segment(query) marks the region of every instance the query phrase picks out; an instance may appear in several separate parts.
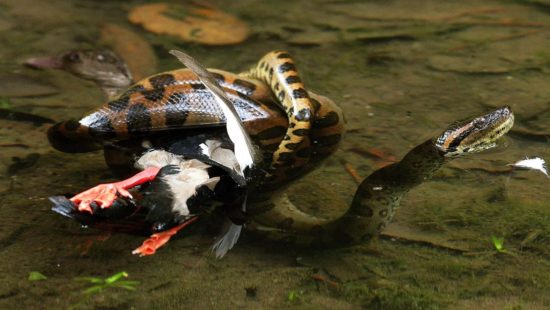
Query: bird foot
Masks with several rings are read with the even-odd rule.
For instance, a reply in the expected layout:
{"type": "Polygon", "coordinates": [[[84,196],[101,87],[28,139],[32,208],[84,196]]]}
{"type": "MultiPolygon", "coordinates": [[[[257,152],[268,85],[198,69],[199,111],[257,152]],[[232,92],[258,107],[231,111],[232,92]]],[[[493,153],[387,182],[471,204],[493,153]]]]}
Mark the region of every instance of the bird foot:
{"type": "Polygon", "coordinates": [[[115,183],[107,183],[98,185],[79,194],[78,194],[70,199],[72,202],[78,205],[78,210],[82,212],[86,212],[93,213],[91,205],[93,203],[102,208],[107,208],[111,206],[116,199],[117,199],[118,195],[132,199],[132,195],[124,188],[120,186],[115,183]]]}
{"type": "Polygon", "coordinates": [[[119,182],[102,184],[96,186],[83,192],[78,194],[70,199],[74,203],[78,206],[78,211],[93,213],[92,207],[92,203],[95,203],[98,207],[107,208],[111,206],[116,199],[120,196],[132,199],[132,195],[127,190],[136,186],[153,180],[160,169],[155,167],[150,167],[127,179],[119,182]]]}
{"type": "Polygon", "coordinates": [[[167,230],[151,235],[148,239],[143,242],[141,246],[132,251],[132,254],[137,254],[141,257],[155,254],[156,250],[161,247],[169,241],[171,237],[177,233],[178,231],[194,222],[199,217],[193,217],[179,225],[167,230]]]}

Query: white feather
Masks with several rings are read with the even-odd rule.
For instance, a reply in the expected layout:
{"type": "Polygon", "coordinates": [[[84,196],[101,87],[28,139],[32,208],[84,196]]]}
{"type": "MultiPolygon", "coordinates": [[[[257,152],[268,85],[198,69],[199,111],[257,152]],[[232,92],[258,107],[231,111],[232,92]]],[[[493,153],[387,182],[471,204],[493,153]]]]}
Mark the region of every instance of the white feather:
{"type": "Polygon", "coordinates": [[[207,170],[210,166],[203,163],[197,160],[194,159],[182,162],[179,166],[180,172],[176,174],[171,174],[163,176],[163,181],[168,184],[173,195],[173,203],[172,210],[181,215],[189,215],[189,210],[187,204],[188,199],[195,195],[198,188],[205,185],[212,189],[216,185],[219,180],[219,177],[210,178],[207,170]]]}
{"type": "Polygon", "coordinates": [[[212,247],[213,252],[214,250],[216,258],[222,258],[237,242],[239,238],[240,234],[242,230],[242,226],[231,223],[231,224],[227,232],[217,241],[215,243],[212,247]]]}
{"type": "Polygon", "coordinates": [[[509,164],[509,166],[513,166],[512,167],[539,171],[548,177],[549,177],[545,163],[544,159],[537,157],[533,157],[535,158],[527,158],[523,160],[521,160],[513,164],[509,164]]]}
{"type": "Polygon", "coordinates": [[[169,152],[161,150],[151,150],[142,154],[140,158],[135,162],[134,166],[139,169],[143,170],[147,168],[154,167],[161,168],[167,165],[179,165],[185,159],[181,156],[179,156],[169,152]]]}
{"type": "MultiPolygon", "coordinates": [[[[194,59],[188,55],[179,51],[172,50],[170,53],[178,58],[181,62],[195,73],[206,87],[211,92],[222,111],[226,119],[226,129],[229,137],[234,145],[234,152],[226,152],[229,151],[213,144],[209,145],[208,142],[201,146],[202,152],[214,160],[239,172],[243,176],[246,168],[251,167],[257,162],[261,162],[261,155],[254,147],[251,139],[245,130],[240,118],[233,104],[228,98],[225,92],[209,72],[199,63],[194,59]]],[[[232,223],[224,235],[214,244],[213,248],[218,258],[223,257],[237,242],[243,226],[232,223]]],[[[246,197],[242,207],[243,212],[246,208],[246,197]]]]}
{"type": "Polygon", "coordinates": [[[207,156],[214,161],[226,167],[235,171],[241,171],[240,166],[238,160],[235,155],[235,154],[232,150],[221,147],[221,142],[216,140],[208,140],[200,146],[203,154],[207,156]]]}
{"type": "Polygon", "coordinates": [[[254,161],[252,153],[249,151],[248,146],[246,134],[242,125],[241,121],[235,117],[235,116],[223,101],[217,96],[215,96],[223,111],[227,122],[226,126],[228,135],[233,143],[234,147],[235,156],[239,164],[241,175],[244,175],[244,169],[248,167],[252,167],[254,161]]]}
{"type": "Polygon", "coordinates": [[[212,76],[203,66],[190,56],[180,51],[172,50],[169,52],[178,58],[181,62],[195,73],[206,87],[210,90],[216,101],[221,108],[226,120],[226,129],[229,137],[234,145],[234,152],[240,168],[240,172],[244,177],[244,171],[247,167],[251,167],[260,155],[254,148],[251,139],[245,130],[232,102],[228,98],[225,92],[212,76]]]}
{"type": "MultiPolygon", "coordinates": [[[[237,242],[239,238],[240,234],[242,230],[242,225],[238,225],[234,223],[230,223],[230,225],[224,235],[217,241],[215,243],[212,248],[212,251],[215,251],[216,258],[221,258],[231,249],[232,249],[237,242]]],[[[241,209],[244,213],[246,211],[247,199],[245,196],[241,209]]]]}
{"type": "Polygon", "coordinates": [[[136,162],[135,166],[140,169],[145,169],[151,167],[156,167],[161,168],[168,165],[174,165],[179,167],[179,173],[166,175],[162,177],[163,181],[169,186],[174,197],[173,201],[172,210],[177,213],[184,216],[189,214],[189,210],[187,204],[189,198],[196,194],[196,190],[202,186],[208,186],[212,191],[220,178],[216,177],[210,178],[207,169],[211,166],[195,159],[186,160],[181,156],[176,155],[172,153],[161,150],[153,150],[144,153],[136,162]]]}

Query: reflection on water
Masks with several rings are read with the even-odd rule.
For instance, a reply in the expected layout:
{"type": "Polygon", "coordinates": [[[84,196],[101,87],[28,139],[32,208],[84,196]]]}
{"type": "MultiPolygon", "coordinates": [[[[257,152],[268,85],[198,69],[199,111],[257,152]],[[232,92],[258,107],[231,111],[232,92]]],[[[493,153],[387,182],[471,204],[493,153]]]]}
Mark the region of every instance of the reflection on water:
{"type": "Polygon", "coordinates": [[[505,165],[532,155],[549,159],[550,120],[548,74],[550,61],[549,12],[544,1],[494,1],[444,2],[432,0],[407,2],[298,1],[291,3],[252,1],[216,1],[225,13],[206,7],[180,7],[165,14],[170,18],[211,17],[210,24],[193,24],[186,33],[167,35],[129,23],[125,15],[140,2],[0,0],[0,69],[0,109],[56,120],[77,118],[103,102],[103,94],[95,84],[56,70],[34,70],[21,64],[30,57],[53,55],[73,49],[107,47],[124,56],[135,78],[181,66],[166,51],[175,48],[184,50],[210,67],[241,73],[268,51],[285,49],[294,55],[307,87],[330,97],[344,109],[349,129],[341,148],[324,166],[288,189],[292,200],[309,212],[330,216],[340,214],[357,186],[346,170],[354,169],[362,177],[440,131],[447,123],[502,105],[510,105],[516,114],[516,125],[505,141],[508,147],[450,163],[432,179],[405,197],[393,223],[378,240],[361,246],[315,251],[265,240],[247,233],[223,260],[217,260],[209,253],[213,236],[205,224],[183,232],[152,257],[138,258],[129,252],[142,242],[142,237],[84,229],[52,213],[46,197],[56,194],[74,193],[95,184],[113,179],[100,153],[65,154],[54,151],[45,138],[48,122],[1,115],[0,138],[0,200],[0,272],[5,275],[0,287],[0,308],[49,308],[214,308],[278,308],[287,306],[349,308],[365,307],[401,309],[452,308],[550,308],[550,254],[547,244],[550,234],[550,219],[548,181],[541,173],[511,170],[505,165]],[[247,40],[231,45],[209,45],[185,37],[219,28],[219,20],[248,25],[247,40]],[[102,281],[123,270],[130,276],[116,281],[139,281],[135,291],[109,286],[87,294],[88,282],[78,281],[76,277],[95,277],[102,281]],[[48,279],[28,280],[30,272],[38,272],[48,279]],[[492,240],[504,240],[499,251],[492,240]]]}

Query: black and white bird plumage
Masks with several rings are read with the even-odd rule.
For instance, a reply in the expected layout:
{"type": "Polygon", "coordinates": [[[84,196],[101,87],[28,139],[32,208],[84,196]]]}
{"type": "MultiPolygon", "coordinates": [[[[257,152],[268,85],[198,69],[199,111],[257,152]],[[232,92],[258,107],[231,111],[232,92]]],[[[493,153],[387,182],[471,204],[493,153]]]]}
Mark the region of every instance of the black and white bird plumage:
{"type": "Polygon", "coordinates": [[[85,225],[97,226],[124,223],[131,227],[157,232],[169,229],[201,213],[212,203],[221,203],[228,216],[221,235],[212,247],[216,257],[222,257],[237,243],[245,220],[247,193],[264,174],[259,173],[258,163],[262,162],[261,155],[246,132],[233,105],[221,87],[206,69],[187,54],[177,51],[171,51],[180,61],[196,74],[213,95],[224,113],[226,120],[226,133],[213,135],[199,134],[171,139],[167,142],[161,143],[162,147],[154,147],[140,156],[135,162],[136,169],[142,170],[152,167],[161,168],[154,180],[137,189],[142,199],[135,201],[121,197],[110,207],[106,209],[96,208],[92,214],[78,211],[77,207],[64,197],[58,196],[49,198],[54,204],[53,211],[72,218],[85,225]]]}
{"type": "MultiPolygon", "coordinates": [[[[257,165],[262,161],[261,154],[254,145],[251,138],[246,131],[238,114],[230,99],[227,96],[223,89],[209,71],[192,57],[180,51],[175,50],[171,50],[170,53],[178,58],[178,60],[197,75],[201,81],[212,93],[223,112],[226,119],[226,127],[227,133],[233,144],[233,162],[224,164],[227,167],[232,167],[232,171],[239,172],[240,176],[246,180],[253,179],[249,176],[256,176],[258,168],[257,165]]],[[[235,245],[240,235],[243,226],[234,222],[226,225],[227,229],[220,239],[214,244],[213,249],[217,257],[222,257],[235,245]]],[[[211,146],[207,146],[202,153],[213,158],[211,146]]],[[[244,214],[246,210],[247,193],[242,202],[241,210],[244,214]]],[[[251,187],[244,183],[243,188],[251,187]]]]}

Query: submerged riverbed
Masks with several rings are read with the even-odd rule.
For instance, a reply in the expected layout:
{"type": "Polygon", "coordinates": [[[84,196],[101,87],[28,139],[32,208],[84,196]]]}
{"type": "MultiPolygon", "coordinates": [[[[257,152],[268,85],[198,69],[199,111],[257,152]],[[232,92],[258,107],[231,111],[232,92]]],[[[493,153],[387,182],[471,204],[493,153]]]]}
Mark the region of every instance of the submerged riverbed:
{"type": "Polygon", "coordinates": [[[513,171],[506,165],[534,155],[550,161],[550,1],[433,1],[292,1],[282,6],[280,1],[211,1],[215,6],[235,16],[249,27],[249,38],[235,45],[210,46],[148,31],[127,21],[128,10],[149,1],[64,1],[0,0],[0,109],[30,113],[56,121],[79,117],[104,101],[100,90],[93,84],[62,71],[29,69],[22,62],[31,57],[81,48],[106,47],[124,49],[134,38],[115,36],[116,40],[101,39],[106,25],[122,26],[147,43],[152,53],[127,51],[143,76],[182,66],[167,51],[174,48],[186,51],[207,66],[234,72],[244,71],[270,50],[287,50],[294,56],[307,88],[331,98],[345,111],[348,131],[339,151],[318,169],[289,188],[289,197],[307,211],[321,216],[338,216],[351,201],[357,184],[347,170],[354,168],[361,177],[400,157],[416,145],[437,134],[450,123],[504,105],[511,106],[516,116],[515,126],[495,150],[454,161],[404,198],[393,222],[379,238],[359,246],[337,249],[313,250],[265,240],[247,232],[225,258],[218,260],[209,251],[215,236],[199,227],[185,230],[153,256],[141,258],[131,254],[144,237],[88,230],[50,211],[48,196],[77,192],[101,182],[114,180],[100,153],[66,154],[53,150],[46,140],[47,121],[1,117],[0,122],[0,269],[0,309],[36,309],[125,309],[238,308],[429,309],[550,309],[550,179],[537,171],[513,171]],[[90,293],[83,292],[94,284],[82,277],[105,279],[124,270],[129,276],[123,280],[139,281],[134,290],[107,286],[90,293]]]}

